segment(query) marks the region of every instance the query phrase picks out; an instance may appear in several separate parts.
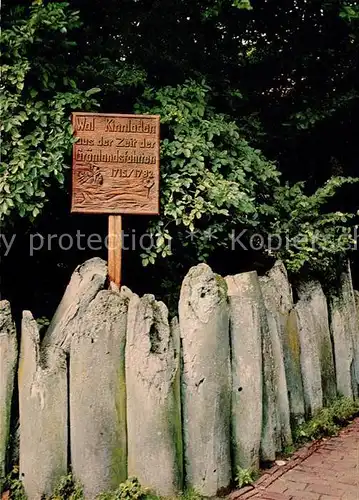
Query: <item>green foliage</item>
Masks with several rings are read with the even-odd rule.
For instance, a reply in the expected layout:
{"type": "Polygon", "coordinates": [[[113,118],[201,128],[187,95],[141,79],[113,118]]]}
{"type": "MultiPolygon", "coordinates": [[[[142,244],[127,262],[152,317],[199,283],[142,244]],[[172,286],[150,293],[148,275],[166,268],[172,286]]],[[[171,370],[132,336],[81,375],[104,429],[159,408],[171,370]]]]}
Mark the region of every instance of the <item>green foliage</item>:
{"type": "Polygon", "coordinates": [[[258,479],[259,475],[257,470],[253,468],[248,469],[244,469],[238,466],[237,469],[237,473],[235,479],[238,488],[240,488],[251,485],[258,479]]]}
{"type": "Polygon", "coordinates": [[[33,218],[37,216],[44,205],[46,197],[46,190],[53,181],[63,184],[66,155],[70,153],[73,140],[69,117],[71,110],[86,109],[95,105],[95,100],[91,96],[99,90],[95,88],[85,91],[78,88],[75,71],[67,67],[66,58],[73,48],[73,43],[67,33],[81,26],[78,13],[71,11],[65,2],[43,4],[36,1],[29,10],[17,9],[10,16],[1,34],[1,63],[2,83],[0,101],[1,117],[2,153],[0,167],[0,220],[7,216],[16,214],[33,218]]]}
{"type": "MultiPolygon", "coordinates": [[[[264,252],[283,259],[292,272],[298,272],[305,266],[318,270],[330,269],[334,260],[343,255],[351,245],[357,201],[333,196],[340,186],[354,182],[357,146],[352,131],[356,126],[359,99],[355,71],[358,54],[358,5],[353,1],[299,2],[279,0],[275,3],[243,0],[208,0],[204,2],[158,0],[149,12],[143,2],[92,1],[72,0],[70,9],[68,3],[35,1],[29,9],[22,1],[4,0],[2,42],[2,160],[0,164],[0,218],[16,222],[18,214],[31,220],[40,213],[53,187],[65,188],[64,177],[72,142],[69,115],[72,110],[94,108],[98,99],[103,111],[160,113],[162,119],[161,184],[161,216],[149,227],[156,239],[156,247],[141,255],[143,265],[158,263],[162,274],[171,275],[169,271],[199,260],[206,260],[219,250],[224,254],[232,242],[230,235],[246,229],[248,238],[257,232],[265,238],[264,252]],[[275,233],[295,244],[274,250],[267,241],[275,233]],[[340,162],[342,178],[331,178],[331,157],[340,162]],[[317,240],[313,249],[313,235],[317,240]]],[[[55,203],[50,198],[49,211],[55,203]]]]}
{"type": "Polygon", "coordinates": [[[53,494],[48,500],[83,500],[84,496],[82,486],[76,482],[71,473],[61,478],[53,494]]]}
{"type": "Polygon", "coordinates": [[[351,419],[359,413],[359,399],[354,400],[351,398],[341,397],[336,400],[328,407],[320,410],[308,421],[299,426],[295,431],[294,437],[296,442],[300,443],[325,437],[337,434],[341,427],[349,423],[351,419]]]}
{"type": "Polygon", "coordinates": [[[101,91],[105,94],[121,93],[126,87],[140,87],[146,81],[146,72],[142,69],[124,62],[119,65],[118,61],[114,61],[106,57],[99,56],[93,57],[86,56],[79,64],[78,69],[79,74],[84,80],[101,87],[101,91]]]}
{"type": "MultiPolygon", "coordinates": [[[[291,272],[299,272],[306,263],[310,268],[324,271],[330,269],[337,257],[344,256],[347,251],[354,247],[355,213],[326,212],[325,207],[343,185],[358,183],[359,179],[339,177],[333,177],[322,187],[316,190],[315,194],[309,195],[305,194],[304,183],[300,182],[290,186],[286,184],[275,189],[273,198],[270,204],[263,206],[262,211],[265,222],[264,226],[269,229],[270,234],[278,236],[277,241],[285,242],[277,252],[269,249],[268,252],[275,255],[283,260],[291,272]]],[[[277,245],[274,237],[273,248],[277,245]]]]}
{"type": "Polygon", "coordinates": [[[310,106],[306,107],[300,111],[295,112],[294,114],[288,117],[288,123],[283,124],[287,126],[292,123],[301,131],[310,129],[330,118],[331,118],[344,108],[349,107],[358,97],[357,91],[351,90],[338,96],[332,96],[321,103],[319,105],[314,103],[310,106]]]}
{"type": "Polygon", "coordinates": [[[168,243],[175,236],[185,246],[191,247],[199,260],[205,260],[215,247],[229,245],[231,230],[239,224],[253,228],[257,223],[255,219],[259,203],[263,200],[269,199],[271,191],[279,182],[279,173],[274,164],[264,158],[260,151],[252,148],[241,135],[238,127],[232,119],[221,113],[217,113],[211,104],[211,88],[202,82],[189,81],[182,85],[175,87],[166,87],[157,91],[149,90],[145,91],[143,103],[137,106],[136,111],[161,114],[161,123],[168,128],[167,137],[162,141],[161,156],[161,196],[162,218],[152,226],[152,233],[157,239],[156,249],[142,256],[144,265],[154,262],[157,256],[165,257],[172,253],[168,243]],[[190,238],[198,231],[203,232],[201,237],[190,238]]]}
{"type": "Polygon", "coordinates": [[[294,445],[288,445],[284,447],[282,454],[285,457],[289,457],[294,453],[296,449],[294,445]]]}
{"type": "Polygon", "coordinates": [[[250,0],[233,0],[233,6],[244,10],[252,10],[253,8],[251,4],[250,0]]]}
{"type": "Polygon", "coordinates": [[[120,484],[117,490],[99,495],[98,500],[137,500],[144,499],[149,492],[146,489],[142,488],[137,478],[131,477],[124,482],[120,484]]]}
{"type": "Polygon", "coordinates": [[[40,334],[40,336],[42,332],[46,330],[50,323],[50,319],[46,317],[43,316],[43,317],[36,318],[36,322],[37,322],[39,328],[40,334]]]}
{"type": "Polygon", "coordinates": [[[194,488],[190,488],[180,494],[179,498],[182,500],[200,500],[203,498],[194,488]]]}
{"type": "Polygon", "coordinates": [[[229,247],[231,243],[230,236],[234,230],[246,229],[249,236],[256,231],[264,240],[264,250],[270,255],[281,258],[292,272],[299,272],[306,263],[313,269],[330,269],[335,258],[344,255],[354,244],[355,213],[329,212],[325,207],[336,194],[339,187],[359,181],[350,177],[333,177],[312,195],[306,194],[304,182],[279,185],[280,175],[274,163],[267,160],[258,149],[252,148],[243,137],[239,128],[228,116],[216,112],[211,103],[212,91],[206,84],[189,81],[183,85],[175,87],[166,87],[158,91],[146,90],[142,104],[137,106],[139,112],[160,113],[162,125],[167,127],[167,135],[162,142],[161,156],[162,180],[161,198],[162,216],[151,226],[152,233],[156,240],[156,248],[142,254],[143,264],[154,263],[158,256],[165,257],[171,254],[171,241],[175,238],[199,260],[205,260],[219,246],[229,247]]]}
{"type": "MultiPolygon", "coordinates": [[[[177,495],[174,497],[169,497],[173,500],[200,500],[204,498],[193,488],[189,488],[183,492],[181,492],[177,495]]],[[[167,497],[161,497],[147,492],[145,495],[144,499],[147,500],[162,500],[165,498],[169,498],[167,497]]]]}
{"type": "MultiPolygon", "coordinates": [[[[61,478],[51,497],[46,497],[50,500],[83,500],[84,497],[82,488],[73,478],[72,474],[69,474],[61,478]]],[[[19,471],[18,467],[15,467],[5,480],[5,486],[4,490],[9,492],[11,500],[27,500],[22,481],[19,478],[19,471]]]]}
{"type": "MultiPolygon", "coordinates": [[[[125,482],[121,483],[116,491],[102,493],[96,498],[99,500],[161,500],[161,497],[153,494],[147,489],[141,486],[137,478],[133,477],[129,477],[125,482]]],[[[70,472],[68,475],[61,478],[51,497],[45,497],[49,500],[84,500],[83,488],[74,478],[70,472]]],[[[11,473],[5,478],[4,491],[9,491],[11,500],[27,500],[23,485],[19,477],[19,470],[16,466],[11,473]]],[[[189,489],[184,492],[179,494],[178,499],[183,500],[201,500],[202,497],[193,489],[189,489]]]]}
{"type": "Polygon", "coordinates": [[[359,19],[359,6],[357,3],[353,2],[348,2],[343,5],[340,12],[340,17],[345,20],[350,22],[355,20],[358,21],[359,19]]]}
{"type": "Polygon", "coordinates": [[[11,500],[26,500],[27,498],[21,481],[19,478],[19,471],[18,467],[14,467],[12,471],[8,475],[5,479],[4,491],[9,491],[10,496],[11,500]]]}

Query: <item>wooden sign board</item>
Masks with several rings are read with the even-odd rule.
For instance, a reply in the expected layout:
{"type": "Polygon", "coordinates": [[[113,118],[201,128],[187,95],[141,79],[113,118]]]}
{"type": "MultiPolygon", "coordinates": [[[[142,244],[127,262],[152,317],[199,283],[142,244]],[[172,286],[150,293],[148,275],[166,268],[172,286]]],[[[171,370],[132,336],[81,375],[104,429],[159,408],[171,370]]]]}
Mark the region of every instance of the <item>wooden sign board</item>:
{"type": "Polygon", "coordinates": [[[73,147],[72,196],[71,212],[88,213],[129,214],[148,214],[157,215],[159,211],[159,155],[160,117],[156,115],[137,115],[115,114],[85,113],[78,112],[72,114],[72,125],[77,141],[73,147]]]}

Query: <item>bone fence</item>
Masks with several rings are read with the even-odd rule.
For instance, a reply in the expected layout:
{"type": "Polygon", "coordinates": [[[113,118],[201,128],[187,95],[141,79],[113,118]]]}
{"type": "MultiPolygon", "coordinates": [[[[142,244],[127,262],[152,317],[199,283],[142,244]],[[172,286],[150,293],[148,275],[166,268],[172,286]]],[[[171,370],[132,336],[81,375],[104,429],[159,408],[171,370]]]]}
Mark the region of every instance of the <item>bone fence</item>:
{"type": "Polygon", "coordinates": [[[38,500],[51,494],[60,478],[70,471],[83,486],[86,499],[94,499],[100,493],[115,488],[128,477],[136,476],[142,485],[163,496],[172,496],[186,488],[193,488],[204,496],[214,496],[230,485],[238,468],[258,467],[261,461],[273,461],[282,450],[291,445],[294,428],[338,395],[357,397],[359,384],[359,293],[353,290],[349,266],[341,276],[336,293],[326,296],[319,281],[307,281],[296,285],[295,302],[284,264],[278,261],[264,277],[253,271],[223,278],[204,263],[190,269],[182,284],[177,317],[170,319],[167,307],[152,295],[138,296],[125,287],[119,291],[107,289],[107,269],[104,261],[94,257],[76,269],[45,335],[40,337],[38,324],[28,310],[23,312],[21,331],[17,335],[8,301],[0,301],[0,486],[15,459],[20,466],[20,476],[29,500],[38,500]],[[17,418],[19,422],[19,446],[13,436],[17,418]]]}

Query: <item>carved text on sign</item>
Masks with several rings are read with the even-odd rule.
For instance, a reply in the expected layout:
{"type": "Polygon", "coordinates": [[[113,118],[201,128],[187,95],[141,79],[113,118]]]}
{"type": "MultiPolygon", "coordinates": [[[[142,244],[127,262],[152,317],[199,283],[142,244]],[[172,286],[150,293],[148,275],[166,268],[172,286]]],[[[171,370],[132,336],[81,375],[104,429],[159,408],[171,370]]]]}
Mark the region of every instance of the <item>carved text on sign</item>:
{"type": "Polygon", "coordinates": [[[74,113],[72,121],[76,140],[73,150],[73,181],[72,212],[83,212],[123,214],[128,213],[159,214],[159,117],[143,115],[118,115],[74,113]]]}

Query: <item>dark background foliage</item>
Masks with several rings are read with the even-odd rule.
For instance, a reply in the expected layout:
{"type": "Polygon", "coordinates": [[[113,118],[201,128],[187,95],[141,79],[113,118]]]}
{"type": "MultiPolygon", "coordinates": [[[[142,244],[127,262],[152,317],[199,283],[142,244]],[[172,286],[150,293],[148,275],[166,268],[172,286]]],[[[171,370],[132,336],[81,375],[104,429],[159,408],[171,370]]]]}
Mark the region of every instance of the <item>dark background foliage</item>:
{"type": "MultiPolygon", "coordinates": [[[[63,116],[67,118],[71,110],[87,108],[109,112],[133,113],[146,92],[159,92],[164,117],[170,115],[162,100],[164,89],[181,87],[189,81],[204,82],[210,89],[206,112],[214,123],[221,113],[249,143],[248,156],[259,148],[281,173],[282,182],[306,181],[303,193],[311,194],[333,176],[358,177],[358,119],[359,103],[358,44],[359,24],[358,3],[338,0],[298,2],[290,0],[254,0],[250,3],[222,0],[195,2],[188,0],[72,0],[70,9],[78,12],[79,24],[64,32],[41,25],[38,43],[30,44],[27,55],[33,70],[26,79],[24,92],[36,87],[45,103],[56,98],[38,79],[37,67],[49,68],[50,80],[56,81],[56,90],[74,92],[85,96],[83,102],[63,104],[63,116]],[[94,87],[102,91],[86,99],[86,92],[94,87]]],[[[98,233],[105,236],[107,229],[107,216],[70,215],[70,185],[69,170],[64,169],[63,185],[53,176],[45,183],[46,202],[40,216],[21,218],[15,210],[3,222],[3,232],[8,235],[16,233],[16,242],[8,256],[1,259],[1,294],[12,301],[16,310],[31,309],[37,317],[52,314],[74,268],[89,257],[96,255],[106,258],[106,251],[75,250],[63,251],[54,243],[52,251],[43,250],[29,256],[29,233],[54,234],[98,233]]],[[[173,306],[180,281],[190,266],[198,262],[198,249],[174,243],[173,256],[157,258],[154,265],[143,267],[139,251],[124,252],[124,283],[138,293],[155,293],[173,306]]],[[[273,263],[273,256],[260,252],[230,251],[224,245],[211,248],[205,260],[219,273],[233,273],[254,269],[263,272],[273,263]]],[[[359,207],[357,184],[347,184],[329,200],[324,209],[355,214],[359,207]]],[[[30,2],[5,0],[2,5],[4,30],[11,28],[16,20],[28,18],[30,2]]],[[[124,217],[125,230],[141,232],[154,222],[145,217],[124,217]]],[[[172,141],[178,124],[169,119],[162,126],[161,136],[172,141]]],[[[325,280],[326,270],[306,262],[300,270],[301,275],[316,272],[325,280]]],[[[359,287],[359,259],[357,251],[351,253],[355,283],[359,287]]],[[[213,216],[208,225],[227,228],[227,217],[213,216]]],[[[148,100],[147,110],[159,105],[154,97],[148,100]]],[[[344,255],[338,253],[330,262],[331,269],[344,255]]],[[[69,151],[63,154],[64,164],[70,164],[69,151]]],[[[190,127],[182,132],[185,138],[193,133],[190,127]]],[[[258,196],[265,188],[265,184],[255,189],[258,196]]],[[[230,147],[237,147],[234,139],[230,147]]]]}

